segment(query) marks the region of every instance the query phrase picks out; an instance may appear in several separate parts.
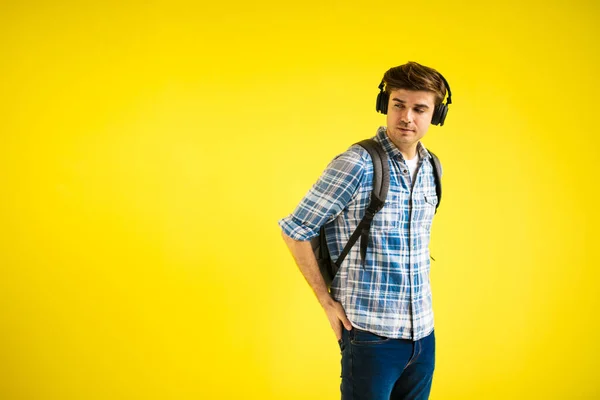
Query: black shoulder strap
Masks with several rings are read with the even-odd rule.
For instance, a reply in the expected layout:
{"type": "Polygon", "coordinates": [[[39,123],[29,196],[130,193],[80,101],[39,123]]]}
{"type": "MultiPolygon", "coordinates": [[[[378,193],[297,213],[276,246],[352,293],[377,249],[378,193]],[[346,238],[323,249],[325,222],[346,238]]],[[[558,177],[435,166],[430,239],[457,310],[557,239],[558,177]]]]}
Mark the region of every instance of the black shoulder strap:
{"type": "MultiPolygon", "coordinates": [[[[371,202],[373,205],[375,197],[376,202],[386,203],[385,202],[389,189],[390,176],[388,158],[387,154],[381,145],[373,139],[367,139],[357,143],[362,147],[369,152],[371,158],[373,163],[373,188],[371,202]]],[[[382,203],[380,207],[384,207],[382,203]]]]}
{"type": "Polygon", "coordinates": [[[433,170],[436,188],[436,192],[438,199],[436,207],[436,213],[441,201],[442,191],[441,179],[442,173],[442,169],[441,164],[438,157],[431,151],[427,149],[430,154],[431,154],[432,158],[433,170]]]}
{"type": "Polygon", "coordinates": [[[390,178],[388,158],[387,154],[380,144],[372,139],[367,139],[357,143],[369,153],[373,163],[373,188],[371,195],[370,202],[364,216],[341,253],[335,264],[339,268],[345,258],[360,236],[361,238],[361,255],[363,266],[365,261],[371,223],[374,216],[384,206],[388,191],[390,178]]]}

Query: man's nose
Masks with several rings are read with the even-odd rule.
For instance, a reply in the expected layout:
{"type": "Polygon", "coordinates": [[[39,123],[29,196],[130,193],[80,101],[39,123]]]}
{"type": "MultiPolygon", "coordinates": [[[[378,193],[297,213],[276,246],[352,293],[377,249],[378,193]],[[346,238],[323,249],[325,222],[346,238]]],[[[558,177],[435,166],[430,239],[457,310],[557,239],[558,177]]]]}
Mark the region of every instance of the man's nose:
{"type": "Polygon", "coordinates": [[[400,119],[401,121],[407,124],[411,122],[412,118],[412,116],[410,112],[410,110],[404,110],[401,112],[400,119]]]}

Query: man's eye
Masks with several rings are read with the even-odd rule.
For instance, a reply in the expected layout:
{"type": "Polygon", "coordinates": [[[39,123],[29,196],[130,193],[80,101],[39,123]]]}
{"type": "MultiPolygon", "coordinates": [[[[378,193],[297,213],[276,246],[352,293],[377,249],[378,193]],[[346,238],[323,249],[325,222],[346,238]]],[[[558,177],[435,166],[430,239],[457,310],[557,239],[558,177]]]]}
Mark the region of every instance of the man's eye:
{"type": "Polygon", "coordinates": [[[424,111],[424,109],[416,109],[416,112],[421,113],[425,112],[424,111]]]}
{"type": "Polygon", "coordinates": [[[402,105],[397,103],[396,105],[395,103],[395,107],[397,108],[401,108],[402,106],[402,105]]]}

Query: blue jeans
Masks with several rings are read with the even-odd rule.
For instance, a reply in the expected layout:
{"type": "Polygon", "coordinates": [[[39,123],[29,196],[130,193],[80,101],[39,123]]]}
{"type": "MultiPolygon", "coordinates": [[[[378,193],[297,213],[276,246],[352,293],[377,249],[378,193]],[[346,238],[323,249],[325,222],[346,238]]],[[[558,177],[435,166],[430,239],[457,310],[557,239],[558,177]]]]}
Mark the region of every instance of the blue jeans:
{"type": "Polygon", "coordinates": [[[429,398],[435,364],[435,337],[433,332],[428,336],[417,341],[387,338],[355,328],[349,331],[342,327],[342,338],[339,342],[341,353],[342,381],[340,385],[342,400],[425,400],[429,398]]]}

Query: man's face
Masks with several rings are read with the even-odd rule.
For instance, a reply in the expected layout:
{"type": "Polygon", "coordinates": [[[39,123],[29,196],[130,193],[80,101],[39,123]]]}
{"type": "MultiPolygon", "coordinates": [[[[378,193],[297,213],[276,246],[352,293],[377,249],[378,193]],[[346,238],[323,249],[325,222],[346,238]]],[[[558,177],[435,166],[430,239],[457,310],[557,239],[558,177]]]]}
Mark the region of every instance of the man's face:
{"type": "Polygon", "coordinates": [[[425,134],[430,126],[434,110],[434,93],[427,91],[415,91],[403,89],[397,89],[390,92],[387,115],[387,132],[389,137],[396,146],[409,147],[416,146],[416,144],[425,134]]]}

